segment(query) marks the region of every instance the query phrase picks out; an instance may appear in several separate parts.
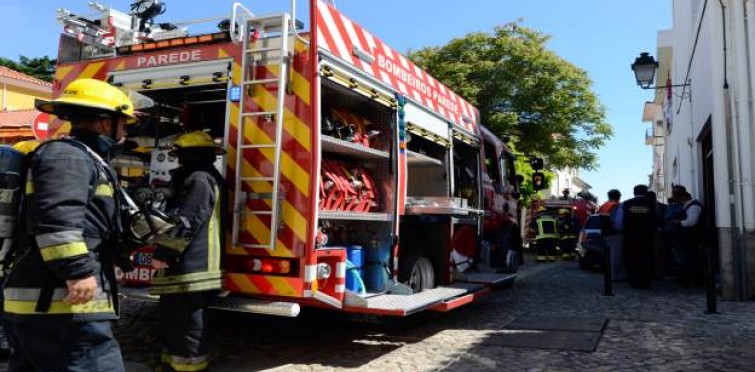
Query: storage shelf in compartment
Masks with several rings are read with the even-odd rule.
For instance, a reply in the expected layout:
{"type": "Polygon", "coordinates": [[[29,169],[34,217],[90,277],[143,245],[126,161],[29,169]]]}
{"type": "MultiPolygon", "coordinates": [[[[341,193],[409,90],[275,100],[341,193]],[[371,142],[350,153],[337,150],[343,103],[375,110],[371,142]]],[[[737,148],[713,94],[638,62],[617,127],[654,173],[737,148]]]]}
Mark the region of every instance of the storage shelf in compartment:
{"type": "Polygon", "coordinates": [[[407,163],[411,164],[434,165],[443,166],[443,161],[433,158],[423,154],[408,150],[407,151],[407,163]]]}
{"type": "Polygon", "coordinates": [[[463,208],[444,206],[423,206],[418,205],[414,206],[406,206],[406,215],[411,215],[480,215],[484,213],[484,211],[475,209],[463,208]]]}
{"type": "Polygon", "coordinates": [[[345,220],[377,221],[391,221],[391,215],[387,213],[359,212],[337,211],[320,211],[318,216],[322,219],[345,220]]]}
{"type": "Polygon", "coordinates": [[[325,135],[322,135],[322,152],[339,154],[364,159],[385,159],[389,158],[388,152],[374,149],[345,141],[325,135]]]}

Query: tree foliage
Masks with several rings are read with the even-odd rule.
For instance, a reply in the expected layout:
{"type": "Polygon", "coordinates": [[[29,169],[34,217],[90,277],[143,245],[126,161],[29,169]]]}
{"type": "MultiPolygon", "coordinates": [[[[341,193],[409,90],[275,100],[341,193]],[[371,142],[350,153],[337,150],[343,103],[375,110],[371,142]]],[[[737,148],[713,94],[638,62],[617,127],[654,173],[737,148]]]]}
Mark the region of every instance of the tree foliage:
{"type": "Polygon", "coordinates": [[[594,169],[597,165],[596,151],[612,134],[611,126],[605,121],[605,110],[591,90],[591,82],[586,73],[546,48],[549,37],[537,31],[521,26],[516,22],[494,28],[492,33],[473,33],[451,41],[446,46],[425,48],[408,54],[410,59],[479,108],[482,122],[497,134],[510,136],[515,146],[528,156],[543,156],[552,168],[573,168],[594,169]]]}
{"type": "Polygon", "coordinates": [[[19,62],[17,62],[7,58],[0,57],[0,65],[34,77],[38,79],[50,82],[52,81],[54,76],[56,63],[56,59],[51,59],[47,56],[35,58],[29,58],[25,56],[19,56],[19,62]]]}

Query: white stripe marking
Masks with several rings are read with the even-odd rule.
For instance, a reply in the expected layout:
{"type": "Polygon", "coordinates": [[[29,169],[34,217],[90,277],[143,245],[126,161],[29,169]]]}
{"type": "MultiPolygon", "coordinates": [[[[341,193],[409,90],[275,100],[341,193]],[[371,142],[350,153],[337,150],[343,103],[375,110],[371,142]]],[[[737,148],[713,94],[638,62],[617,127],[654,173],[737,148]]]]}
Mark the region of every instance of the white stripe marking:
{"type": "Polygon", "coordinates": [[[318,44],[326,50],[330,52],[332,52],[332,50],[325,37],[324,36],[322,29],[320,28],[318,24],[317,31],[320,36],[318,39],[318,44]]]}
{"type": "Polygon", "coordinates": [[[339,54],[342,58],[348,62],[353,62],[351,51],[349,51],[337,26],[334,19],[333,20],[332,15],[328,8],[325,8],[322,12],[322,14],[326,27],[331,34],[339,54]]]}
{"type": "Polygon", "coordinates": [[[344,293],[345,289],[345,285],[343,284],[337,284],[335,287],[335,292],[338,293],[344,293]]]}
{"type": "Polygon", "coordinates": [[[306,265],[305,268],[305,273],[304,280],[306,283],[310,283],[314,281],[316,279],[317,265],[306,265]]]}
{"type": "MultiPolygon", "coordinates": [[[[344,17],[341,17],[344,27],[353,46],[354,46],[370,54],[373,54],[371,50],[365,49],[361,42],[359,38],[352,22],[348,19],[344,17]]],[[[356,58],[362,66],[364,71],[374,76],[374,73],[372,69],[370,64],[367,63],[359,58],[356,58]]]]}
{"type": "Polygon", "coordinates": [[[336,273],[336,278],[345,278],[346,274],[346,263],[344,262],[339,262],[338,264],[337,262],[336,273]]]}

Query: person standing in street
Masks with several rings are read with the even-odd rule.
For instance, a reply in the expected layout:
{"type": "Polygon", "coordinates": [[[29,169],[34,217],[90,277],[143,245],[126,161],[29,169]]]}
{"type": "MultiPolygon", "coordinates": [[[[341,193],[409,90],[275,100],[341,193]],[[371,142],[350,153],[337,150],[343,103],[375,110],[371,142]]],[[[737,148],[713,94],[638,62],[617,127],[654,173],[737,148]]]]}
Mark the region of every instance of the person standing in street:
{"type": "Polygon", "coordinates": [[[37,109],[71,122],[72,128],[69,139],[51,141],[40,146],[31,158],[26,182],[23,227],[17,239],[16,257],[4,287],[4,312],[12,352],[9,364],[9,371],[125,371],[120,349],[111,329],[111,322],[116,319],[117,299],[114,266],[119,247],[120,215],[116,191],[118,186],[117,176],[106,161],[116,154],[126,135],[125,124],[136,122],[133,103],[121,90],[101,81],[90,79],[79,79],[67,86],[59,97],[51,101],[37,101],[37,109]]]}
{"type": "Polygon", "coordinates": [[[211,298],[222,288],[221,255],[221,218],[224,208],[224,180],[214,165],[217,156],[226,153],[216,145],[208,133],[196,131],[178,137],[174,143],[175,149],[173,153],[181,166],[173,172],[171,181],[173,193],[167,208],[168,213],[178,221],[177,226],[166,234],[156,238],[157,248],[153,256],[153,265],[157,270],[149,292],[160,296],[159,304],[160,332],[162,342],[161,361],[177,371],[199,371],[207,369],[209,364],[205,312],[211,298]]]}
{"type": "Polygon", "coordinates": [[[668,249],[665,243],[663,226],[664,228],[665,221],[665,216],[667,205],[657,200],[657,194],[653,191],[648,191],[648,197],[656,203],[656,228],[654,237],[653,258],[653,266],[654,264],[653,275],[653,279],[662,279],[666,274],[666,259],[668,255],[668,249]]]}
{"type": "Polygon", "coordinates": [[[681,204],[684,212],[684,218],[671,220],[672,223],[680,228],[681,245],[683,256],[682,272],[680,277],[682,284],[686,285],[699,284],[703,283],[703,272],[702,245],[705,239],[704,232],[705,225],[703,211],[703,205],[689,194],[684,186],[677,185],[672,188],[672,197],[681,204]]]}
{"type": "Polygon", "coordinates": [[[643,289],[649,289],[653,273],[653,243],[657,224],[656,201],[648,198],[648,187],[644,185],[636,185],[633,190],[634,198],[625,201],[622,206],[623,214],[623,246],[629,284],[634,288],[643,289]]]}
{"type": "Polygon", "coordinates": [[[602,234],[604,239],[610,250],[610,268],[613,280],[618,281],[626,280],[626,268],[624,262],[622,235],[621,206],[621,193],[615,189],[611,189],[607,194],[608,200],[599,207],[598,213],[601,217],[602,225],[602,234]]]}
{"type": "Polygon", "coordinates": [[[587,220],[587,217],[595,212],[593,205],[588,198],[589,198],[589,194],[583,191],[577,193],[578,199],[574,204],[574,214],[577,221],[577,227],[578,231],[582,230],[587,220]]]}
{"type": "Polygon", "coordinates": [[[570,209],[563,208],[559,210],[558,224],[559,240],[559,245],[562,255],[562,259],[573,259],[578,236],[577,223],[576,218],[572,216],[572,213],[570,209]]]}

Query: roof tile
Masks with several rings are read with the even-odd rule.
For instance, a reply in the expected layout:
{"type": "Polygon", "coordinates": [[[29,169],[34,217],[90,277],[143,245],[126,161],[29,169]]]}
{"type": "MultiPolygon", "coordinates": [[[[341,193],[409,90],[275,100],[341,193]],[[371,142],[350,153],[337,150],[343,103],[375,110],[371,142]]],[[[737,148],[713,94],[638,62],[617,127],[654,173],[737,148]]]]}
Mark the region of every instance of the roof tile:
{"type": "Polygon", "coordinates": [[[32,109],[28,110],[22,110],[14,111],[0,112],[0,129],[11,128],[21,128],[26,127],[30,128],[35,118],[39,111],[32,109]]]}
{"type": "Polygon", "coordinates": [[[31,76],[11,69],[0,65],[0,77],[5,77],[25,82],[47,87],[52,87],[51,83],[41,80],[31,76]]]}

